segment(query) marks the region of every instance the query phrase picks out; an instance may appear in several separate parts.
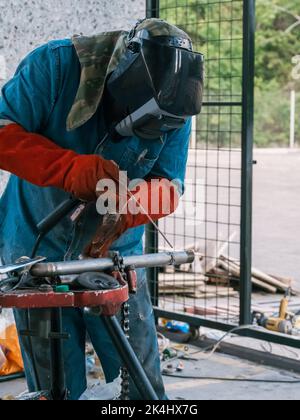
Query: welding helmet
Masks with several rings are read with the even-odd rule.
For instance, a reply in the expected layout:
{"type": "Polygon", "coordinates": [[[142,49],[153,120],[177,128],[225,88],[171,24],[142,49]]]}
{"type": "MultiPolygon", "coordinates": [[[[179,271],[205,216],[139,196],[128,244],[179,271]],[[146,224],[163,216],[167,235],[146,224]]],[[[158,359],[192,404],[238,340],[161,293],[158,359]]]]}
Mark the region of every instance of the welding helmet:
{"type": "Polygon", "coordinates": [[[129,33],[126,43],[127,47],[117,67],[108,78],[106,88],[111,100],[115,102],[121,111],[115,125],[115,131],[121,137],[135,136],[146,139],[156,139],[161,137],[169,131],[181,128],[189,117],[197,115],[201,112],[203,90],[204,68],[204,58],[202,54],[193,52],[192,42],[184,32],[173,26],[159,20],[155,21],[155,30],[147,26],[147,20],[144,26],[143,21],[139,21],[135,28],[129,33]],[[168,24],[168,31],[164,30],[168,24]],[[161,32],[159,23],[161,23],[161,32]]]}

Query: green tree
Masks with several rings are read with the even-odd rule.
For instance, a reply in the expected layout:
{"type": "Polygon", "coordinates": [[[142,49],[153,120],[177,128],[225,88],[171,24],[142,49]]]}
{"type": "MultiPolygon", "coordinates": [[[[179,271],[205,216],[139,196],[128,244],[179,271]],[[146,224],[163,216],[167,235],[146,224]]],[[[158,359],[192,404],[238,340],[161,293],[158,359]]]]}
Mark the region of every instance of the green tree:
{"type": "MultiPolygon", "coordinates": [[[[255,119],[255,143],[259,146],[288,146],[289,138],[290,108],[290,92],[294,88],[298,95],[298,110],[299,105],[300,81],[292,78],[293,65],[292,59],[300,53],[300,5],[291,0],[257,0],[256,60],[256,96],[255,119]]],[[[300,126],[298,117],[297,122],[296,139],[300,144],[300,126]]]]}
{"type": "MultiPolygon", "coordinates": [[[[292,58],[300,54],[300,4],[292,0],[257,0],[256,14],[257,18],[256,41],[256,69],[255,142],[257,146],[280,145],[287,145],[289,137],[290,90],[295,89],[300,96],[300,81],[292,78],[293,65],[292,58]]],[[[162,17],[180,26],[190,34],[194,42],[195,48],[206,56],[206,71],[205,100],[239,100],[241,96],[242,56],[242,1],[226,2],[219,2],[207,0],[160,0],[160,12],[162,17]]],[[[212,116],[201,116],[201,125],[209,124],[209,131],[221,131],[218,110],[212,111],[212,116]]],[[[228,142],[228,135],[220,133],[218,140],[222,144],[228,142]]],[[[300,145],[300,119],[297,118],[297,139],[300,145]]],[[[298,110],[300,106],[298,96],[298,110]]],[[[234,125],[238,127],[237,120],[234,125]]],[[[240,138],[236,137],[237,143],[240,138]]]]}

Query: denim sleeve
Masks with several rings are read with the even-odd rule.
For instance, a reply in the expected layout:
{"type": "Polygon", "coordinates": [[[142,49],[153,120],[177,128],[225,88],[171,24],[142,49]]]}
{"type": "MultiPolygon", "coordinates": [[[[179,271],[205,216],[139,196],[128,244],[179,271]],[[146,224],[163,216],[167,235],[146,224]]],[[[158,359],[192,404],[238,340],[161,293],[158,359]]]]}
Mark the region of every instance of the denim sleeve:
{"type": "Polygon", "coordinates": [[[40,132],[47,123],[55,103],[57,96],[58,86],[58,57],[56,51],[51,49],[47,44],[31,52],[19,65],[13,78],[3,87],[0,99],[0,120],[7,121],[12,121],[22,126],[29,132],[40,132]]]}
{"type": "Polygon", "coordinates": [[[167,138],[166,143],[156,163],[151,172],[150,177],[160,177],[165,178],[171,181],[175,181],[179,188],[180,195],[184,193],[184,183],[185,179],[188,155],[192,121],[189,119],[184,126],[184,127],[169,134],[167,138]]]}

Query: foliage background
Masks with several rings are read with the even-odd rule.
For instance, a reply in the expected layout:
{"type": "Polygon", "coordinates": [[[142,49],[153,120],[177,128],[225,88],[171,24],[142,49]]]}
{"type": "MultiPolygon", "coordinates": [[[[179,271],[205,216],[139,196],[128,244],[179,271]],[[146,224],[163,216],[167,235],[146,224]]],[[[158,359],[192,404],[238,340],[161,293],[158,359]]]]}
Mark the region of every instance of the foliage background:
{"type": "MultiPolygon", "coordinates": [[[[256,18],[257,22],[256,35],[255,123],[255,143],[257,147],[278,146],[288,146],[290,129],[290,96],[292,88],[296,90],[296,140],[300,146],[300,120],[298,116],[300,109],[300,80],[296,80],[291,76],[295,66],[292,62],[293,57],[300,55],[300,2],[293,0],[256,0],[256,18]]],[[[241,35],[241,25],[237,22],[242,16],[242,2],[238,0],[231,2],[220,0],[221,6],[215,7],[216,2],[212,0],[160,0],[161,16],[174,21],[191,35],[197,49],[206,55],[206,70],[209,77],[209,83],[206,87],[206,100],[211,100],[213,92],[218,93],[219,100],[236,99],[241,92],[241,62],[238,58],[242,55],[242,43],[238,40],[241,35]],[[211,59],[215,57],[220,58],[220,47],[224,56],[232,57],[227,62],[211,59]],[[223,38],[222,44],[210,41],[223,38]],[[235,40],[226,43],[228,35],[235,40]]]]}

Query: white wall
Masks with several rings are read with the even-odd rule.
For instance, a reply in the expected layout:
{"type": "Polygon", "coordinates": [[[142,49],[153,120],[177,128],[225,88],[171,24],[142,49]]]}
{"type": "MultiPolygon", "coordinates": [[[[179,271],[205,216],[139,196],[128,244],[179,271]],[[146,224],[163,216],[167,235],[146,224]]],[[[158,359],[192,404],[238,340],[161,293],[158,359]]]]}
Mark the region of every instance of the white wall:
{"type": "MultiPolygon", "coordinates": [[[[145,17],[145,0],[52,0],[48,1],[40,0],[0,0],[0,86],[4,83],[3,78],[10,78],[19,62],[27,53],[36,47],[52,39],[60,39],[81,33],[88,35],[108,30],[121,29],[128,29],[139,18],[145,17]]],[[[4,175],[0,173],[0,196],[4,186],[4,175]]]]}

